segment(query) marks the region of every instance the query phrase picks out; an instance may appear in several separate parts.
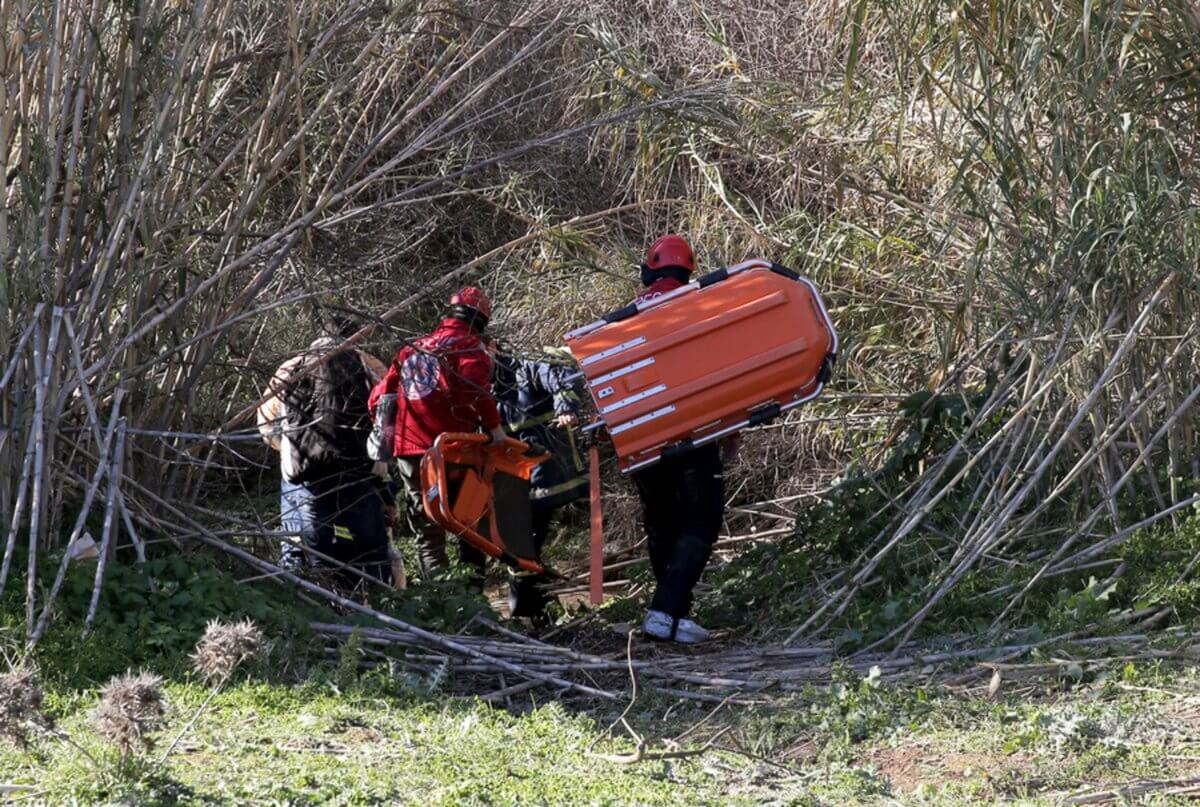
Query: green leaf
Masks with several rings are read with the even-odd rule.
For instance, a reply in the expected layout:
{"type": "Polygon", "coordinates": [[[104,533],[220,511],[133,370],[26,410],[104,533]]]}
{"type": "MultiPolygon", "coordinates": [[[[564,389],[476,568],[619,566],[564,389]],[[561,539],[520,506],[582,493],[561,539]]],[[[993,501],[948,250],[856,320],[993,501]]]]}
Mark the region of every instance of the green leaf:
{"type": "Polygon", "coordinates": [[[850,32],[850,43],[846,61],[844,93],[848,97],[852,87],[860,50],[862,30],[864,26],[868,4],[867,0],[860,0],[855,10],[850,32]]]}

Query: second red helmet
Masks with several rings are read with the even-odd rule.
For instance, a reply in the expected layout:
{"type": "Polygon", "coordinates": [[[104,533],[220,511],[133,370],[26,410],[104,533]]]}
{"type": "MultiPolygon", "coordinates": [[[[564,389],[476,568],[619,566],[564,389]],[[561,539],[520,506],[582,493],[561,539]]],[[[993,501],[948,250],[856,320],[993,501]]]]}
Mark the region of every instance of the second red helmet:
{"type": "Polygon", "coordinates": [[[478,311],[484,318],[490,319],[492,312],[491,302],[487,294],[477,287],[469,286],[460,289],[452,295],[449,302],[451,306],[460,306],[478,311]]]}
{"type": "Polygon", "coordinates": [[[658,270],[669,267],[679,267],[691,272],[695,271],[695,260],[692,248],[687,240],[680,235],[669,234],[660,237],[649,247],[645,261],[645,266],[652,270],[658,270]]]}

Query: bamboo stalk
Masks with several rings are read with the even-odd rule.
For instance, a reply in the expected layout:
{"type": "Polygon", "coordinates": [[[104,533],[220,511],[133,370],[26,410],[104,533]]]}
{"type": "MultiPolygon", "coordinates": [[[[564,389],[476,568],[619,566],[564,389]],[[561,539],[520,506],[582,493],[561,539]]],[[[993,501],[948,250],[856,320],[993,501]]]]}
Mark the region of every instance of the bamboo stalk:
{"type": "Polygon", "coordinates": [[[0,595],[3,594],[15,549],[17,536],[28,500],[28,494],[34,459],[36,442],[35,434],[31,431],[27,439],[21,475],[18,485],[17,497],[13,511],[6,542],[3,563],[0,567],[0,595]]]}
{"type": "Polygon", "coordinates": [[[118,505],[121,515],[123,524],[134,546],[138,564],[144,564],[146,561],[146,543],[141,539],[133,521],[132,516],[125,502],[124,495],[119,488],[117,492],[118,505]]]}
{"type": "MultiPolygon", "coordinates": [[[[120,390],[114,399],[108,423],[100,445],[96,468],[91,480],[85,489],[83,502],[68,539],[63,557],[35,628],[28,637],[28,646],[33,647],[45,633],[51,615],[53,604],[64,582],[67,571],[71,561],[71,549],[82,534],[92,503],[102,481],[113,469],[114,449],[113,440],[118,431],[121,400],[124,391],[120,390]]],[[[113,491],[114,485],[110,479],[109,490],[113,491]]],[[[108,514],[106,510],[106,525],[108,522],[108,514]]]]}
{"type": "MultiPolygon", "coordinates": [[[[38,545],[42,519],[43,491],[43,481],[46,468],[45,445],[45,401],[48,383],[49,357],[51,351],[47,350],[44,361],[39,332],[33,341],[33,366],[37,375],[34,411],[31,433],[34,446],[33,475],[31,484],[26,587],[26,634],[32,633],[36,608],[36,590],[38,545]]],[[[58,329],[52,325],[52,330],[55,336],[58,329]]],[[[56,309],[55,313],[61,316],[61,309],[56,309]]]]}
{"type": "Polygon", "coordinates": [[[121,470],[124,452],[125,434],[125,419],[121,418],[118,422],[115,445],[109,463],[103,531],[93,589],[82,635],[85,639],[91,629],[98,609],[101,591],[111,553],[114,519],[117,503],[117,495],[122,479],[121,470]]]}
{"type": "Polygon", "coordinates": [[[0,378],[0,392],[3,392],[11,381],[18,367],[23,349],[28,342],[35,329],[36,325],[40,320],[41,314],[45,307],[45,303],[38,303],[31,315],[29,324],[23,329],[12,351],[11,358],[8,363],[2,378],[0,378]]]}

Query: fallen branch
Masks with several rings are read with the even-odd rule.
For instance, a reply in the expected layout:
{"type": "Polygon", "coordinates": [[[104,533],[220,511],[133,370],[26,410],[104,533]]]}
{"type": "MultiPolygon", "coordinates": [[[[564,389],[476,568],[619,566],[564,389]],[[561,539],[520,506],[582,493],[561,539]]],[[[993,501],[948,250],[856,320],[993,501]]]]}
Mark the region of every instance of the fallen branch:
{"type": "Polygon", "coordinates": [[[691,758],[704,754],[722,737],[731,730],[733,726],[726,726],[715,734],[699,748],[675,751],[655,752],[646,750],[646,745],[644,741],[640,742],[633,754],[606,754],[588,753],[589,757],[615,764],[626,765],[636,764],[641,762],[691,758]]]}
{"type": "Polygon", "coordinates": [[[1195,778],[1149,781],[1131,783],[1108,789],[1098,790],[1065,798],[1062,803],[1067,805],[1100,804],[1133,798],[1151,793],[1161,793],[1165,795],[1189,795],[1200,794],[1200,777],[1195,778]]]}

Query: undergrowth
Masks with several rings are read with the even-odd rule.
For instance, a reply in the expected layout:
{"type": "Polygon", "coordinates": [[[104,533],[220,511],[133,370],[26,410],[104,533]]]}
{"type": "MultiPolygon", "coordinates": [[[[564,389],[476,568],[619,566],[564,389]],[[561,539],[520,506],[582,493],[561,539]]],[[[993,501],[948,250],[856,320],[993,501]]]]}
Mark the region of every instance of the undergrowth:
{"type": "MultiPolygon", "coordinates": [[[[790,635],[821,603],[821,593],[846,583],[837,574],[878,550],[897,528],[900,517],[893,505],[920,477],[926,465],[949,448],[972,423],[972,414],[987,395],[984,390],[970,395],[915,394],[898,405],[903,417],[892,439],[892,452],[878,469],[849,472],[828,495],[798,508],[794,533],[781,541],[761,544],[739,555],[708,577],[713,589],[697,603],[702,619],[721,627],[750,629],[767,639],[790,635]]],[[[1155,606],[1170,607],[1172,621],[1185,622],[1200,616],[1200,580],[1193,573],[1200,554],[1200,507],[1133,534],[1097,559],[1101,566],[1043,578],[1026,592],[1005,625],[1005,637],[1030,641],[1083,628],[1117,631],[1129,625],[1118,617],[1155,606]]],[[[825,629],[840,650],[854,650],[875,641],[909,619],[925,604],[944,570],[943,554],[975,510],[973,475],[969,473],[963,482],[928,513],[919,531],[888,555],[841,617],[830,619],[825,629]]],[[[956,635],[988,636],[994,619],[1042,563],[1060,548],[1057,530],[1048,530],[1044,539],[1030,542],[1024,563],[981,564],[963,576],[917,633],[917,638],[956,635]]],[[[1157,509],[1146,497],[1125,497],[1119,507],[1122,523],[1135,523],[1157,509]]],[[[1051,523],[1071,524],[1085,502],[1065,499],[1052,513],[1051,523]]],[[[992,435],[999,421],[977,427],[974,439],[981,444],[992,435]]]]}
{"type": "MultiPolygon", "coordinates": [[[[320,648],[308,626],[311,621],[369,623],[369,618],[343,614],[319,604],[304,601],[290,585],[279,585],[267,579],[243,580],[247,573],[229,566],[210,553],[169,551],[154,553],[142,564],[121,562],[108,565],[92,629],[83,631],[95,580],[95,563],[72,563],[54,605],[55,615],[46,634],[31,653],[47,677],[64,686],[87,688],[132,668],[145,668],[170,676],[189,669],[189,654],[211,620],[253,620],[272,638],[273,675],[282,680],[300,680],[308,676],[311,665],[323,662],[320,648]]],[[[466,586],[464,577],[452,575],[396,593],[371,592],[373,606],[409,623],[436,630],[456,630],[475,614],[489,609],[485,600],[466,586]]],[[[0,649],[15,657],[21,655],[25,636],[24,579],[18,572],[0,602],[0,649]]],[[[52,576],[59,558],[52,555],[43,559],[42,579],[52,576]]],[[[13,570],[23,570],[23,558],[18,558],[13,570]]]]}

